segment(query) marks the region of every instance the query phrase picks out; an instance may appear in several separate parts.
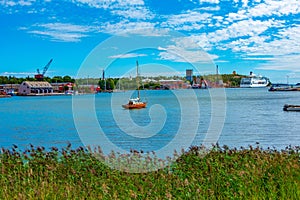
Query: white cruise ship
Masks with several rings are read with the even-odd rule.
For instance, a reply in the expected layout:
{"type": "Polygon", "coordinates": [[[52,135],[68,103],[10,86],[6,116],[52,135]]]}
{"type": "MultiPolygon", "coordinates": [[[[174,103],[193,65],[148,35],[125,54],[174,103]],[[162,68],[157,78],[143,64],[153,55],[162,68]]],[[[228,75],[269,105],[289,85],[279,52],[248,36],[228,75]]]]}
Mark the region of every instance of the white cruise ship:
{"type": "Polygon", "coordinates": [[[243,88],[252,88],[267,87],[269,83],[269,79],[265,77],[261,76],[257,76],[251,72],[250,71],[250,75],[248,77],[244,78],[241,79],[240,87],[243,88]]]}

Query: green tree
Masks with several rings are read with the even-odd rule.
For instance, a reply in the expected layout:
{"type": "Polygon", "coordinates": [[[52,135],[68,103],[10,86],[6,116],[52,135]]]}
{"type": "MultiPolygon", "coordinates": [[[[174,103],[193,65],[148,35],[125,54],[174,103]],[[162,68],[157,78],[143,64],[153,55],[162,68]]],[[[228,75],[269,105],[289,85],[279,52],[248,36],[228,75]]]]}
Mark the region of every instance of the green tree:
{"type": "Polygon", "coordinates": [[[68,91],[69,89],[70,88],[66,85],[62,88],[64,88],[64,91],[68,91]]]}
{"type": "Polygon", "coordinates": [[[51,81],[53,83],[62,83],[63,82],[63,78],[60,76],[54,76],[51,81]]]}
{"type": "Polygon", "coordinates": [[[106,84],[106,88],[109,90],[114,90],[115,88],[115,84],[113,79],[112,78],[108,78],[110,79],[107,79],[106,84]]]}
{"type": "Polygon", "coordinates": [[[27,76],[26,79],[26,81],[34,81],[35,79],[35,78],[27,76]]]}
{"type": "Polygon", "coordinates": [[[101,80],[103,79],[99,80],[98,84],[101,89],[101,90],[105,90],[105,80],[101,80]]]}
{"type": "Polygon", "coordinates": [[[105,80],[100,79],[102,80],[99,80],[98,84],[101,89],[102,90],[106,90],[104,89],[109,90],[114,90],[115,88],[115,80],[113,78],[109,78],[105,80]]]}
{"type": "Polygon", "coordinates": [[[52,79],[49,77],[44,77],[44,81],[45,81],[50,83],[52,79]]]}
{"type": "Polygon", "coordinates": [[[63,82],[72,82],[72,84],[74,80],[69,76],[68,77],[67,75],[63,77],[63,82]]]}
{"type": "Polygon", "coordinates": [[[0,84],[8,84],[8,80],[7,76],[0,76],[0,84]]]}

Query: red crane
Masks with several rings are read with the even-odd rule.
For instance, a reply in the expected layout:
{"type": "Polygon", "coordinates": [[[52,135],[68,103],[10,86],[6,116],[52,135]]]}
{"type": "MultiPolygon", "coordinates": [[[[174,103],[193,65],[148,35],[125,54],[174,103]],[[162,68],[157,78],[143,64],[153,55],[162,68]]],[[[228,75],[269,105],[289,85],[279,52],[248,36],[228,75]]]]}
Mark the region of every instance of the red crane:
{"type": "Polygon", "coordinates": [[[53,60],[52,58],[43,69],[43,71],[41,74],[40,71],[41,70],[37,69],[37,74],[35,76],[36,79],[40,81],[42,81],[44,77],[44,76],[48,69],[50,65],[53,60]]]}

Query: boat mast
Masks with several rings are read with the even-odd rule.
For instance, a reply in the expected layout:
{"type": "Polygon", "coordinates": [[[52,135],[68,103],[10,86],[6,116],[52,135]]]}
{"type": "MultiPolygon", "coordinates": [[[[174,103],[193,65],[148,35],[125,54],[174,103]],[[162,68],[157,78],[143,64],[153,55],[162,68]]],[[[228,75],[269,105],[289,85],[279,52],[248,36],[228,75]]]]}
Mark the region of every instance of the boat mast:
{"type": "Polygon", "coordinates": [[[138,70],[138,61],[136,61],[136,74],[137,72],[136,78],[138,90],[138,97],[140,100],[140,96],[139,85],[139,79],[138,75],[139,77],[138,70]]]}

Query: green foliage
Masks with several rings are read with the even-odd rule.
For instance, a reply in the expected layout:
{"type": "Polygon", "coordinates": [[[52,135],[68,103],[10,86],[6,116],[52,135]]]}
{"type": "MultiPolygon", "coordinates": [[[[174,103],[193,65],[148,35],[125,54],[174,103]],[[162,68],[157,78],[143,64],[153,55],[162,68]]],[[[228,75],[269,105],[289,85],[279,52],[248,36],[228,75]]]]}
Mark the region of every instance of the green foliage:
{"type": "MultiPolygon", "coordinates": [[[[0,76],[0,84],[20,84],[24,81],[38,81],[33,77],[29,77],[29,76],[25,78],[17,78],[13,76],[0,76]]],[[[75,81],[75,79],[73,79],[69,76],[65,76],[63,77],[59,76],[55,76],[52,78],[48,77],[44,77],[44,81],[46,81],[50,83],[61,83],[70,82],[74,83],[75,81]]]]}
{"type": "Polygon", "coordinates": [[[98,85],[98,83],[99,79],[95,78],[78,78],[80,79],[76,79],[76,84],[79,85],[98,85]]]}
{"type": "Polygon", "coordinates": [[[222,78],[223,82],[227,84],[229,88],[230,87],[239,87],[241,79],[241,78],[245,77],[243,76],[231,74],[222,74],[222,78]]]}
{"type": "Polygon", "coordinates": [[[115,84],[113,79],[112,78],[108,78],[106,81],[106,88],[109,90],[114,90],[115,88],[115,84]]]}
{"type": "MultiPolygon", "coordinates": [[[[192,147],[172,164],[168,167],[150,173],[129,173],[111,169],[83,148],[72,150],[70,145],[60,151],[54,147],[48,152],[42,147],[35,148],[31,146],[28,150],[22,151],[15,146],[11,150],[3,149],[0,155],[0,199],[300,199],[300,147],[288,147],[285,151],[263,150],[259,148],[239,149],[230,149],[226,146],[222,147],[216,146],[207,154],[203,154],[207,149],[198,147],[192,147]]],[[[107,158],[117,162],[124,155],[112,154],[107,158]]],[[[133,155],[140,155],[136,151],[133,155]]],[[[132,160],[132,155],[128,157],[132,160]]]]}
{"type": "Polygon", "coordinates": [[[156,89],[160,88],[160,83],[156,83],[150,82],[151,83],[147,83],[141,86],[140,85],[140,89],[156,89]]]}
{"type": "MultiPolygon", "coordinates": [[[[54,76],[51,80],[51,77],[49,81],[48,79],[48,82],[53,83],[69,83],[67,82],[75,83],[75,79],[73,79],[69,76],[63,76],[65,77],[59,76],[54,76]]],[[[44,79],[45,81],[45,78],[44,79]]]]}
{"type": "Polygon", "coordinates": [[[75,82],[74,79],[73,79],[69,76],[64,76],[63,78],[63,82],[70,82],[74,83],[75,82]]]}
{"type": "MultiPolygon", "coordinates": [[[[106,86],[107,90],[111,89],[112,90],[120,87],[121,90],[133,90],[137,89],[137,83],[135,78],[107,78],[106,81],[106,86]]],[[[243,75],[226,74],[218,75],[213,75],[209,75],[201,76],[206,80],[211,82],[215,82],[219,80],[223,80],[227,87],[237,87],[240,85],[240,81],[243,75]]],[[[140,89],[154,89],[160,87],[159,83],[150,82],[143,85],[141,80],[146,79],[151,79],[157,82],[160,80],[181,80],[186,81],[184,77],[174,76],[169,77],[163,76],[159,76],[155,77],[140,77],[139,81],[140,89]]],[[[99,85],[102,90],[106,89],[105,88],[105,81],[97,78],[81,78],[76,80],[76,85],[99,85]]],[[[36,79],[32,77],[21,78],[17,78],[12,76],[0,76],[0,84],[19,84],[26,80],[29,81],[36,81],[36,79]]],[[[75,79],[71,78],[71,77],[67,75],[65,76],[55,76],[52,78],[48,77],[44,77],[44,80],[51,83],[63,83],[70,82],[75,83],[75,79]]]]}
{"type": "Polygon", "coordinates": [[[26,80],[30,81],[32,79],[28,77],[26,78],[17,78],[13,76],[7,76],[9,77],[5,76],[0,76],[0,84],[19,84],[26,80]]]}
{"type": "Polygon", "coordinates": [[[109,78],[105,80],[100,79],[102,80],[99,80],[98,85],[100,86],[101,90],[114,90],[115,88],[115,79],[109,78]]]}
{"type": "MultiPolygon", "coordinates": [[[[136,90],[137,88],[137,82],[135,78],[120,78],[122,79],[118,79],[115,84],[117,89],[121,88],[119,89],[123,90],[136,90]]],[[[141,84],[140,85],[141,87],[141,84]]]]}

